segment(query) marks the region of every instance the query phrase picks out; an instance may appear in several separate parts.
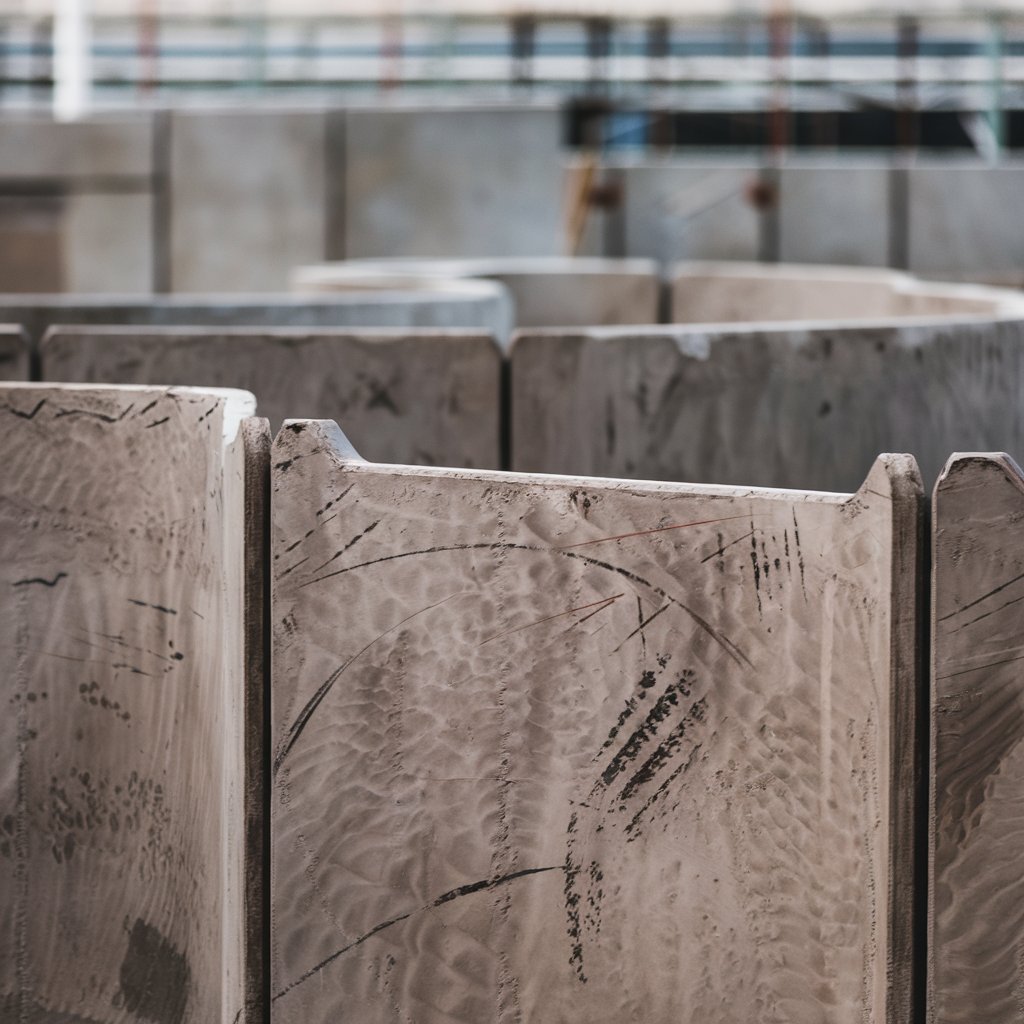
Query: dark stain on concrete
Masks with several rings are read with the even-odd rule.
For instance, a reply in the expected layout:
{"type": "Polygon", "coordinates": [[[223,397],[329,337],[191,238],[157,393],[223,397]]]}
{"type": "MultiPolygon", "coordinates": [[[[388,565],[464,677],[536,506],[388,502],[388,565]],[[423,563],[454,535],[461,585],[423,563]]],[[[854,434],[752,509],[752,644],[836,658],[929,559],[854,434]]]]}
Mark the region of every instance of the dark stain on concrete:
{"type": "Polygon", "coordinates": [[[161,1024],[181,1024],[185,1017],[190,985],[190,968],[186,956],[178,950],[155,928],[140,919],[136,919],[129,932],[128,948],[120,969],[120,989],[114,1000],[114,1004],[141,1018],[161,1024]]]}

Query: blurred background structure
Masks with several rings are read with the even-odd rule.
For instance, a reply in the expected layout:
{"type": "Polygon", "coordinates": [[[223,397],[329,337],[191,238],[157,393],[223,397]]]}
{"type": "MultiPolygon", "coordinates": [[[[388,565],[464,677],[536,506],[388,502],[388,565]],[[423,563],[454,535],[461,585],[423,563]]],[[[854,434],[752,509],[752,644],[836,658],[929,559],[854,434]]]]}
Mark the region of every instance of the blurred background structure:
{"type": "Polygon", "coordinates": [[[1024,164],[1024,5],[941,2],[899,6],[880,0],[771,0],[646,0],[621,6],[601,0],[340,0],[223,0],[0,0],[0,291],[249,291],[284,287],[295,265],[338,258],[590,255],[683,259],[732,259],[892,266],[926,275],[1016,284],[1024,277],[1024,164]]]}

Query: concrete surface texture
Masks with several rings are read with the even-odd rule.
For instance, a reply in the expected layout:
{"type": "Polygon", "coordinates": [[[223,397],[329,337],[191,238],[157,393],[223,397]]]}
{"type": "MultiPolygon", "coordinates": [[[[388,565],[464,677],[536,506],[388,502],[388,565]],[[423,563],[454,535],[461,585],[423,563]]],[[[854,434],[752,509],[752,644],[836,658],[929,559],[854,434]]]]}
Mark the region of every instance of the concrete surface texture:
{"type": "Polygon", "coordinates": [[[559,254],[564,248],[561,114],[557,107],[509,108],[422,106],[350,109],[345,118],[344,255],[357,258],[406,257],[536,256],[559,254]]]}
{"type": "Polygon", "coordinates": [[[912,458],[881,456],[856,495],[810,494],[386,467],[362,462],[334,424],[292,420],[278,436],[272,457],[274,586],[272,1019],[277,1024],[328,1019],[391,1020],[670,1020],[681,1011],[698,1021],[887,1022],[908,1019],[917,542],[921,488],[912,458]]]}
{"type": "Polygon", "coordinates": [[[1024,696],[1019,669],[1021,634],[1020,603],[1024,588],[1024,554],[1018,541],[1020,520],[1024,512],[1024,476],[1007,455],[953,455],[935,490],[932,631],[932,771],[929,847],[930,856],[928,997],[929,1019],[954,1024],[983,1020],[988,1024],[1007,1024],[1020,1020],[1020,995],[1024,972],[1019,954],[1024,933],[1018,811],[1024,786],[1024,696]]]}
{"type": "Polygon", "coordinates": [[[0,397],[5,469],[0,481],[0,641],[10,667],[3,684],[5,712],[0,718],[0,803],[0,1017],[6,1020],[204,1022],[247,1018],[255,969],[247,960],[243,880],[252,875],[242,834],[248,826],[246,761],[256,753],[246,745],[247,694],[263,685],[252,673],[262,654],[261,637],[248,634],[241,583],[255,555],[246,549],[241,490],[270,449],[254,447],[253,398],[241,392],[4,385],[0,397]]]}
{"type": "Polygon", "coordinates": [[[49,327],[57,325],[134,325],[148,327],[178,326],[225,327],[249,326],[263,328],[292,327],[467,327],[485,331],[499,338],[508,337],[512,323],[512,306],[506,291],[493,282],[466,281],[444,289],[410,288],[400,291],[369,289],[315,299],[288,294],[219,295],[209,299],[195,296],[31,295],[0,295],[0,321],[23,325],[32,344],[38,344],[49,327]]]}
{"type": "Polygon", "coordinates": [[[520,333],[511,351],[511,468],[522,471],[567,473],[839,490],[853,489],[880,450],[913,452],[927,481],[935,480],[950,451],[961,449],[1024,448],[1024,363],[1021,356],[1024,321],[971,319],[924,322],[720,327],[703,329],[672,327],[520,333]]]}
{"type": "Polygon", "coordinates": [[[28,379],[29,373],[29,349],[25,333],[19,326],[0,324],[0,380],[7,381],[23,381],[28,379]]]}
{"type": "Polygon", "coordinates": [[[40,346],[43,379],[57,381],[240,387],[257,395],[260,410],[277,430],[286,417],[300,416],[343,419],[354,441],[377,461],[406,464],[496,468],[500,466],[501,354],[493,338],[467,330],[384,330],[221,329],[53,328],[40,346]]]}
{"type": "Polygon", "coordinates": [[[713,162],[664,160],[621,162],[617,164],[623,189],[622,222],[625,256],[653,258],[664,264],[691,259],[724,260],[753,260],[758,258],[761,246],[761,215],[748,198],[750,187],[758,181],[760,172],[756,163],[740,160],[713,162]]]}
{"type": "Polygon", "coordinates": [[[708,323],[823,320],[834,321],[937,315],[1024,316],[1024,295],[1010,290],[966,284],[932,284],[896,271],[789,264],[774,265],[693,261],[676,265],[670,273],[670,318],[675,323],[708,323]]]}
{"type": "Polygon", "coordinates": [[[514,304],[516,327],[657,323],[659,312],[660,274],[658,266],[653,260],[618,260],[591,258],[537,257],[527,258],[460,260],[350,260],[298,268],[291,277],[294,292],[319,293],[359,287],[361,281],[393,277],[400,281],[408,277],[438,280],[481,278],[497,281],[507,288],[514,304]]]}
{"type": "Polygon", "coordinates": [[[171,289],[184,292],[217,292],[276,290],[284,289],[290,267],[322,257],[327,219],[326,117],[322,111],[280,111],[268,117],[265,110],[174,112],[170,132],[170,172],[173,182],[170,229],[171,247],[171,289]]]}
{"type": "Polygon", "coordinates": [[[1024,260],[1024,213],[1018,200],[1024,185],[1024,166],[1019,162],[1008,162],[982,170],[976,163],[922,162],[909,170],[909,268],[915,272],[971,277],[985,273],[990,276],[1019,272],[1024,260]]]}
{"type": "Polygon", "coordinates": [[[890,192],[892,168],[880,162],[867,163],[847,158],[838,163],[833,156],[827,163],[802,163],[781,168],[778,174],[778,258],[784,262],[879,267],[889,264],[893,215],[890,192]]]}

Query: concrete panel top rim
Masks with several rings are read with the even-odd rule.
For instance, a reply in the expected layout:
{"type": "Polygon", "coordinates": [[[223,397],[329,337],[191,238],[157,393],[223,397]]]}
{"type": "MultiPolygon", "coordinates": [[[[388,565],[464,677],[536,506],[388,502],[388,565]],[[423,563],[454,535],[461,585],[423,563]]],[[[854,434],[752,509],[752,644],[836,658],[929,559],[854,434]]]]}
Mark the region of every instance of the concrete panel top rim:
{"type": "Polygon", "coordinates": [[[509,347],[511,351],[519,341],[529,338],[578,338],[597,341],[608,341],[632,338],[671,340],[709,335],[787,335],[795,331],[826,331],[838,333],[884,330],[897,331],[905,327],[935,329],[982,324],[1024,324],[1024,310],[1021,315],[1003,314],[997,315],[956,313],[948,316],[924,315],[896,315],[857,319],[835,319],[698,322],[685,322],[669,324],[603,325],[575,327],[521,328],[514,332],[509,347]]]}
{"type": "MultiPolygon", "coordinates": [[[[750,497],[788,502],[806,499],[828,504],[843,505],[854,499],[859,492],[841,492],[749,486],[725,485],[671,481],[645,480],[543,473],[430,466],[418,466],[370,462],[361,458],[346,458],[341,452],[331,449],[330,454],[347,472],[376,473],[425,479],[456,479],[498,484],[525,484],[541,487],[583,487],[599,485],[605,489],[629,492],[741,498],[750,497]]],[[[348,441],[332,421],[303,420],[286,420],[273,443],[279,444],[287,431],[295,432],[298,426],[320,429],[322,424],[331,428],[331,440],[348,441]]],[[[870,477],[872,468],[888,454],[884,453],[878,456],[864,474],[864,482],[870,477]]]]}
{"type": "MultiPolygon", "coordinates": [[[[470,327],[406,327],[368,326],[312,327],[292,326],[282,327],[244,326],[162,325],[80,324],[69,323],[51,325],[46,331],[42,342],[61,336],[85,333],[92,337],[131,338],[145,337],[190,338],[210,337],[251,338],[324,339],[382,341],[417,339],[449,339],[457,341],[471,341],[482,340],[495,343],[495,337],[482,329],[470,327]]],[[[0,325],[0,330],[23,331],[19,325],[0,325]]]]}
{"type": "Polygon", "coordinates": [[[492,275],[558,275],[567,274],[584,276],[604,274],[639,275],[658,275],[660,271],[657,260],[639,257],[617,258],[595,257],[539,256],[535,257],[489,257],[458,259],[419,257],[389,257],[330,261],[300,266],[294,273],[304,276],[350,274],[357,280],[360,275],[372,275],[379,272],[399,274],[407,272],[414,276],[470,278],[492,275]]]}
{"type": "Polygon", "coordinates": [[[276,306],[317,307],[325,308],[349,305],[388,305],[500,298],[504,296],[500,285],[489,281],[466,280],[454,283],[475,286],[461,291],[434,288],[412,291],[367,289],[333,293],[318,293],[316,297],[286,292],[274,293],[160,293],[148,295],[87,293],[0,293],[0,307],[71,307],[100,308],[110,306],[148,308],[156,305],[166,307],[216,307],[246,306],[254,308],[276,306]]]}

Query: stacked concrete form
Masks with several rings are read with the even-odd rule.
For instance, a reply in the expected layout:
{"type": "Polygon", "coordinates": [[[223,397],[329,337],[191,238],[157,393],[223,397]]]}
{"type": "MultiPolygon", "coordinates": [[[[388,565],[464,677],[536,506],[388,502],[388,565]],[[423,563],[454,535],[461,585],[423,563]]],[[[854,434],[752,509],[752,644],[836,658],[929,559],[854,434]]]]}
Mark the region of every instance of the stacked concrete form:
{"type": "Polygon", "coordinates": [[[1024,978],[1020,955],[1024,926],[1020,898],[1024,882],[1019,853],[1019,809],[1024,793],[1024,693],[1020,674],[1024,548],[1020,542],[1020,521],[1024,511],[1024,479],[1018,466],[1005,455],[953,455],[936,488],[933,511],[933,574],[931,724],[932,765],[929,840],[929,1019],[946,1024],[983,1020],[988,1024],[1006,1024],[1020,1019],[1020,993],[1024,978]]]}
{"type": "Polygon", "coordinates": [[[830,495],[406,469],[363,463],[334,424],[293,421],[279,434],[273,455],[274,643],[273,726],[273,1018],[281,1023],[347,1015],[361,1021],[491,1019],[504,1012],[530,1019],[663,1020],[685,1011],[700,1020],[906,1021],[910,997],[917,573],[920,484],[912,458],[884,455],[855,495],[830,495]]]}
{"type": "Polygon", "coordinates": [[[293,295],[221,295],[212,300],[196,296],[152,296],[148,297],[68,295],[0,295],[0,322],[22,325],[33,345],[38,345],[47,328],[58,325],[95,326],[132,325],[141,327],[196,326],[219,328],[244,326],[265,328],[288,327],[437,327],[474,328],[504,338],[512,326],[511,300],[499,284],[483,281],[464,281],[408,286],[399,290],[366,288],[353,293],[314,300],[293,295]]]}
{"type": "Polygon", "coordinates": [[[4,683],[0,775],[0,1017],[6,1020],[159,1020],[168,1024],[259,1019],[262,971],[262,633],[263,499],[269,440],[265,422],[252,419],[253,396],[228,391],[53,387],[6,384],[0,393],[5,472],[0,476],[1,636],[9,667],[4,683]]]}
{"type": "Polygon", "coordinates": [[[493,337],[466,330],[373,330],[230,329],[152,328],[52,328],[41,344],[40,361],[43,378],[55,381],[240,387],[257,394],[261,410],[276,431],[286,417],[303,416],[342,419],[357,442],[378,461],[406,464],[499,468],[501,459],[501,355],[493,337]]]}
{"type": "Polygon", "coordinates": [[[358,289],[367,280],[447,280],[486,279],[495,281],[507,288],[514,304],[514,321],[518,328],[536,327],[654,323],[659,320],[660,275],[657,263],[647,260],[542,257],[468,260],[354,260],[301,267],[292,274],[292,289],[298,293],[319,294],[358,289]]]}

